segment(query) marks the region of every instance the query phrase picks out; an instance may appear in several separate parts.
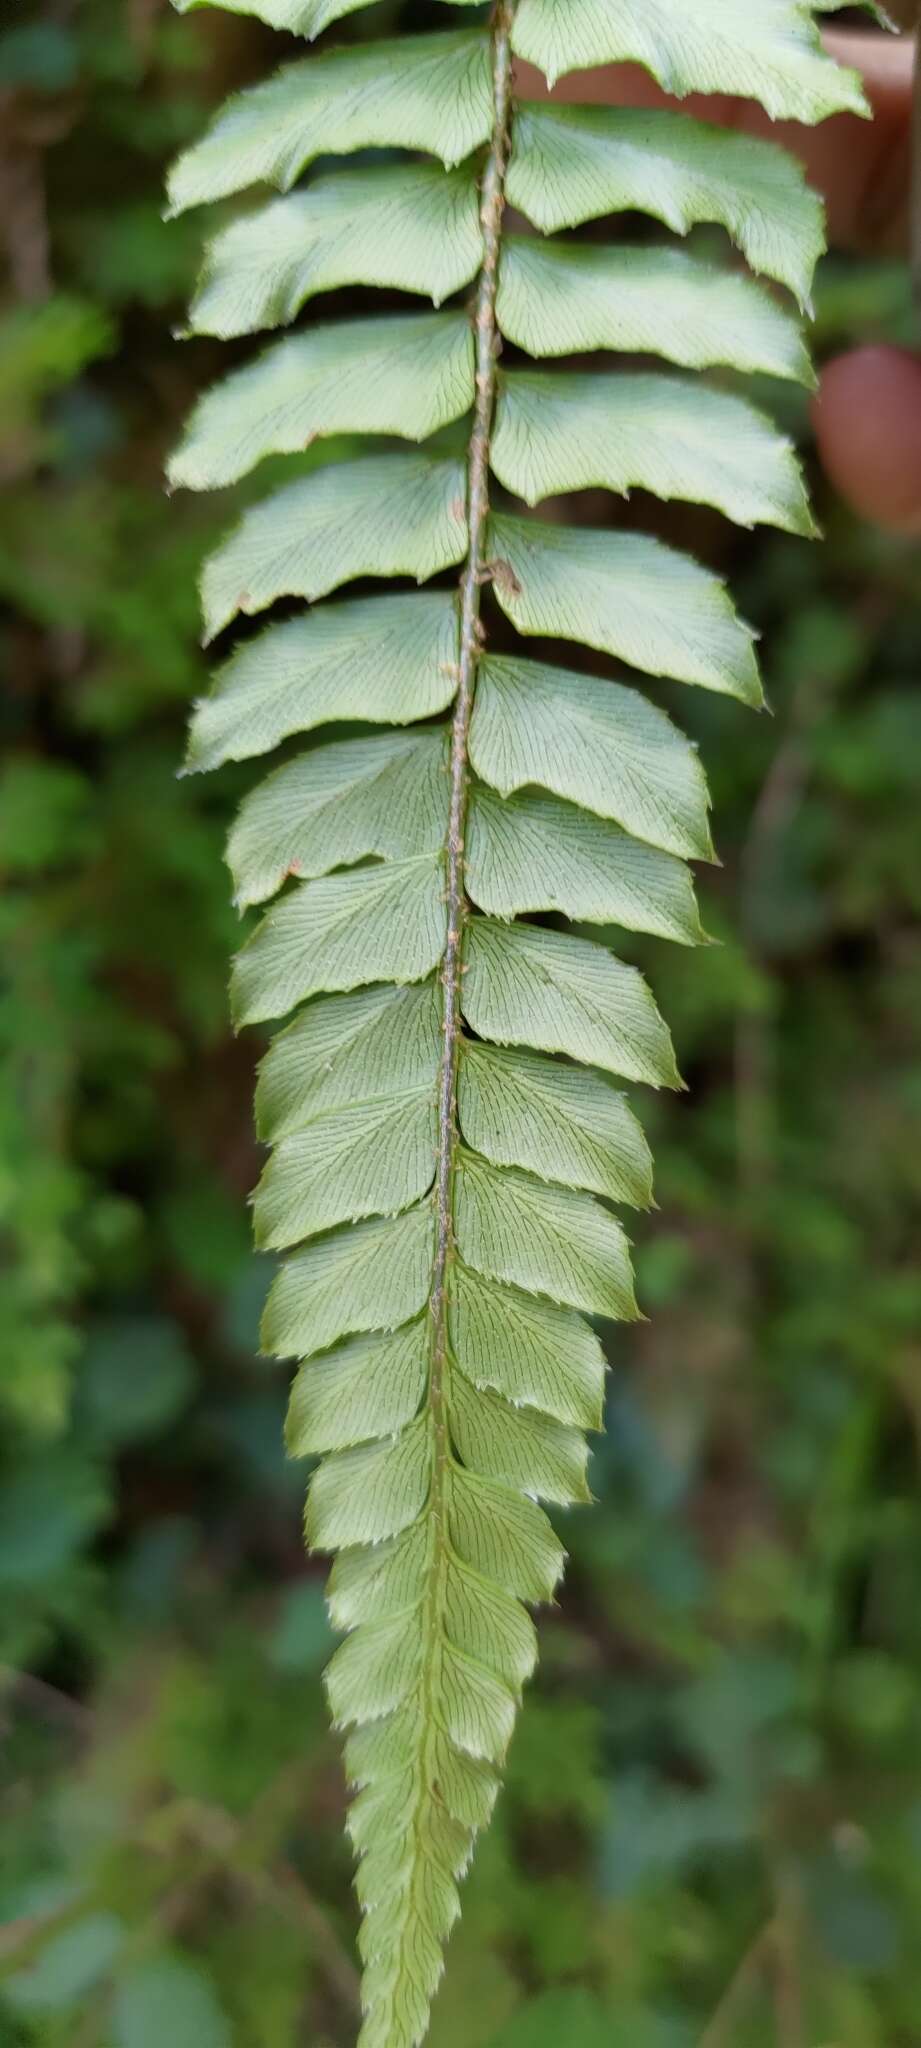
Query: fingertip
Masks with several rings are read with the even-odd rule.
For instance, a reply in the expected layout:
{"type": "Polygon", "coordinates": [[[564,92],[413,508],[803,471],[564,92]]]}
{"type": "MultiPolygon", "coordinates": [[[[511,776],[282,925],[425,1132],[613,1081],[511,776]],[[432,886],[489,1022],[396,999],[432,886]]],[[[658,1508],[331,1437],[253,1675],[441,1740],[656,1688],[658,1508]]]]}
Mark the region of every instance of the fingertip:
{"type": "Polygon", "coordinates": [[[824,368],[813,404],[813,420],[822,464],[834,487],[858,515],[891,532],[907,536],[921,534],[921,357],[887,345],[868,345],[833,360],[824,368]]]}

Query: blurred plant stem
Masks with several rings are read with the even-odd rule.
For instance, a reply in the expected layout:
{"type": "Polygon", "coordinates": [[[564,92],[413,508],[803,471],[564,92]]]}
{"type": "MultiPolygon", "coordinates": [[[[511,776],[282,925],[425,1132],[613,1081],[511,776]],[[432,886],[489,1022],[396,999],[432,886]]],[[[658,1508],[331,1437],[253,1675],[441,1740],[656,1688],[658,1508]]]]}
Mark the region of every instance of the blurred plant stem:
{"type": "MultiPolygon", "coordinates": [[[[780,842],[791,826],[808,790],[810,767],[808,740],[825,715],[827,695],[816,678],[803,676],[794,689],[785,728],[763,782],[739,856],[738,925],[752,963],[764,971],[769,967],[760,944],[759,907],[771,876],[780,842]]],[[[734,1058],[738,1179],[749,1217],[755,1218],[759,1201],[774,1176],[776,1164],[776,1037],[773,1020],[763,1010],[741,1005],[736,1028],[734,1058]]]]}
{"type": "Polygon", "coordinates": [[[776,2048],[806,2048],[799,1954],[799,1914],[796,1893],[788,1878],[776,1883],[774,1909],[745,1951],[700,2039],[699,2048],[732,2048],[737,2038],[737,2026],[755,1999],[762,1984],[769,1990],[774,2020],[776,2048]]]}

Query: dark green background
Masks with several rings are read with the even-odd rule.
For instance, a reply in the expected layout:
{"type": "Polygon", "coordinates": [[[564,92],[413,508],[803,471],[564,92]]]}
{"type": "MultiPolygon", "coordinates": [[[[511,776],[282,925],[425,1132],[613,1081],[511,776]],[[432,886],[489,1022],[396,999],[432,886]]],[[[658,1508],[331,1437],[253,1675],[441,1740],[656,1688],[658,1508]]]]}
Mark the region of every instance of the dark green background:
{"type": "MultiPolygon", "coordinates": [[[[0,44],[0,209],[10,268],[0,311],[0,730],[0,1053],[0,1594],[4,1760],[0,2044],[12,2048],[345,2048],[354,2039],[353,1909],[336,1743],[327,1731],[319,1673],[329,1647],[320,1568],[300,1553],[303,1474],[281,1455],[286,1374],[254,1357],[266,1268],[250,1254],[246,1197],[259,1168],[249,1112],[256,1041],[231,1039],[224,984],[237,929],[220,852],[227,818],[250,773],[177,781],[185,709],[206,679],[196,642],[195,570],[233,503],[163,498],[161,463],[194,394],[234,353],[173,340],[202,232],[197,216],[165,228],[159,216],[163,164],[228,89],[290,53],[286,40],[220,14],[178,19],[156,0],[51,1],[8,13],[0,44]]],[[[613,1340],[609,1432],[592,1462],[597,1507],[564,1520],[572,1561],[512,1752],[506,1795],[474,1869],[432,2035],[432,2048],[911,2048],[921,2042],[921,1276],[921,587],[917,552],[856,528],[816,482],[826,544],[733,535],[714,518],[637,503],[636,515],[726,570],[762,636],[773,719],[679,689],[659,693],[703,745],[724,865],[701,878],[705,922],[722,944],[697,954],[633,943],[672,1022],[690,1096],[641,1104],[658,1158],[658,1213],[637,1227],[640,1291],[650,1322],[613,1340]]],[[[911,329],[898,269],[827,267],[818,296],[818,347],[911,329]]],[[[766,390],[808,444],[806,400],[766,390]]]]}

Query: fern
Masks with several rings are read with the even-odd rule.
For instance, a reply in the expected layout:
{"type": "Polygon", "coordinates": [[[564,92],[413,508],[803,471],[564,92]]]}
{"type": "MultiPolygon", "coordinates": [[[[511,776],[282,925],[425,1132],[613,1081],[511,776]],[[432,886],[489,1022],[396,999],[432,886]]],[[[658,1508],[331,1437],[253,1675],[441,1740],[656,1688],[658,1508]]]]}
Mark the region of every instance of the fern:
{"type": "MultiPolygon", "coordinates": [[[[332,1715],[347,1736],[365,1968],[363,2048],[409,2048],[422,2037],[475,1834],[489,1818],[521,1690],[536,1661],[531,1607],[554,1596],[564,1553],[540,1504],[587,1501],[585,1433],[600,1426],[605,1359],[588,1317],[636,1316],[628,1245],[612,1205],[648,1205],[651,1165],[640,1128],[613,1080],[680,1087],[670,1038],[647,985],[603,944],[527,915],[626,927],[692,945],[702,938],[687,860],[712,858],[706,787],[695,750],[635,686],[487,647],[481,610],[487,584],[516,633],[582,643],[641,671],[761,703],[753,638],[715,575],[651,537],[531,518],[518,507],[591,486],[708,503],[736,521],[812,531],[791,448],[742,396],[687,374],[716,365],[802,380],[810,375],[795,314],[750,274],[718,272],[677,248],[572,242],[559,231],[631,207],[683,234],[698,221],[721,223],[751,266],[805,304],[822,233],[818,203],[784,153],[675,113],[514,103],[513,54],[555,76],[579,66],[636,58],[672,93],[721,90],[759,97],[770,115],[812,121],[861,102],[856,82],[825,59],[805,0],[496,0],[491,21],[307,55],[231,102],[171,175],[173,211],[268,182],[284,193],[226,225],[208,248],[190,331],[229,338],[289,322],[313,295],[360,284],[424,295],[448,310],[326,322],[276,343],[202,399],[171,467],[172,482],[196,489],[230,484],[262,459],[341,432],[437,444],[321,465],[253,505],[206,565],[202,597],[208,637],[284,598],[311,604],[240,643],[193,714],[189,766],[209,769],[343,720],[360,735],[312,744],[253,789],[230,836],[229,858],[240,906],[274,902],[235,963],[233,1011],[242,1025],[298,1014],[271,1047],[258,1080],[258,1128],[272,1153],[254,1200],[258,1242],[288,1254],[265,1309],[265,1350],[299,1359],[287,1435],[292,1454],[322,1458],[309,1486],[307,1541],[336,1553],[328,1599],[344,1639],[327,1672],[332,1715]],[[603,350],[664,356],[668,371],[555,370],[544,359],[603,350]],[[334,598],[351,578],[430,578],[460,568],[460,587],[334,598]],[[424,154],[320,172],[291,192],[308,164],[372,147],[424,154]],[[540,232],[506,231],[507,201],[540,232]],[[531,360],[499,367],[501,337],[531,360]]],[[[309,38],[353,11],[359,0],[226,0],[309,38]]]]}

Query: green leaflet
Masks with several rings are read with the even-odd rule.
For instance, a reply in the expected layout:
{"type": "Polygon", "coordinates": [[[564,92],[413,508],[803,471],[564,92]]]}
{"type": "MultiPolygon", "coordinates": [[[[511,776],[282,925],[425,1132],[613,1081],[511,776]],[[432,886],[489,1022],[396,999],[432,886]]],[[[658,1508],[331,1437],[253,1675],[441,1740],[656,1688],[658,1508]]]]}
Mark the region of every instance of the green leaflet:
{"type": "MultiPolygon", "coordinates": [[[[335,1558],[328,1585],[330,1611],[336,1627],[344,1631],[386,1612],[397,1612],[419,1602],[433,1558],[433,1526],[430,1517],[422,1516],[397,1539],[385,1541],[373,1548],[349,1547],[335,1558]]],[[[386,1766],[389,1771],[412,1760],[412,1749],[418,1735],[418,1715],[411,1710],[400,1717],[391,1742],[381,1745],[384,1732],[370,1724],[350,1738],[348,1754],[356,1756],[355,1784],[363,1787],[386,1766]],[[405,1751],[396,1734],[398,1725],[406,1742],[405,1751]]],[[[426,1342],[425,1355],[427,1380],[429,1347],[426,1342]]]]}
{"type": "Polygon", "coordinates": [[[234,482],[269,454],[296,453],[318,438],[342,432],[396,435],[419,442],[469,409],[473,394],[473,348],[469,324],[461,313],[339,323],[285,340],[208,392],[192,415],[184,440],[168,466],[171,485],[208,490],[234,482]]]}
{"type": "Polygon", "coordinates": [[[432,165],[337,172],[300,191],[241,217],[209,244],[198,291],[190,309],[189,332],[228,338],[287,323],[309,297],[350,284],[387,286],[428,296],[437,304],[469,282],[476,270],[480,247],[475,179],[466,165],[449,174],[432,165]]]}
{"type": "Polygon", "coordinates": [[[435,1090],[430,1086],[335,1110],[278,1141],[253,1198],[256,1244],[271,1249],[283,1248],[340,1223],[372,1215],[394,1213],[416,1201],[432,1184],[437,1144],[435,1090]]]}
{"type": "Polygon", "coordinates": [[[605,948],[568,935],[523,924],[504,925],[484,918],[470,922],[463,994],[463,1013],[475,1033],[488,1040],[566,1054],[574,1059],[650,1085],[681,1086],[669,1035],[641,974],[617,961],[605,948]]]}
{"type": "MultiPolygon", "coordinates": [[[[191,717],[189,771],[256,758],[301,737],[244,798],[226,850],[239,906],[268,905],[233,966],[236,1022],[287,1020],[261,1060],[255,1110],[267,1156],[253,1203],[257,1242],[284,1255],[263,1315],[264,1350],[296,1361],[287,1428],[290,1454],[320,1460],[308,1481],[307,1543],[335,1554],[328,1605],[344,1638],[326,1674],[331,1712],[345,1739],[364,1971],[361,2048],[419,2048],[476,1833],[487,1822],[537,1636],[528,1608],[554,1597],[565,1555],[541,1505],[588,1501],[586,1432],[601,1426],[606,1354],[589,1318],[637,1317],[628,1239],[610,1204],[651,1205],[652,1160],[637,1116],[614,1082],[681,1087],[672,1041],[645,979],[609,947],[611,926],[694,946],[705,941],[687,861],[713,859],[706,784],[697,751],[644,692],[644,677],[665,677],[759,705],[755,639],[715,574],[641,529],[560,524],[559,497],[586,489],[704,503],[737,521],[812,532],[796,461],[784,437],[736,391],[683,373],[720,369],[810,382],[809,360],[791,309],[752,278],[667,245],[616,242],[617,214],[641,210],[678,236],[702,222],[722,226],[750,265],[806,303],[823,233],[818,201],[784,151],[671,111],[511,103],[510,46],[549,73],[634,57],[673,91],[734,92],[810,122],[861,98],[820,49],[807,0],[497,0],[492,16],[419,17],[420,34],[336,40],[230,101],[170,177],[173,211],[268,182],[288,194],[238,214],[208,246],[189,331],[235,337],[290,323],[312,297],[345,287],[457,302],[443,313],[353,297],[237,367],[198,403],[169,471],[173,485],[218,489],[319,439],[368,436],[368,447],[275,487],[245,512],[205,564],[201,589],[207,639],[278,604],[286,610],[229,652],[191,717]],[[630,666],[631,683],[526,658],[513,634],[575,642],[630,666]],[[446,587],[334,597],[350,581],[439,577],[446,587]],[[673,367],[579,368],[596,351],[663,359],[673,367]],[[488,583],[509,623],[502,655],[486,646],[488,583]],[[329,171],[321,160],[379,148],[389,157],[329,171]],[[541,232],[506,234],[503,197],[541,232]],[[610,223],[587,242],[550,238],[590,220],[610,223]],[[374,453],[374,436],[427,444],[436,446],[374,453]],[[496,487],[529,506],[551,498],[556,517],[528,516],[496,487]]],[[[357,0],[228,0],[229,6],[310,39],[352,12],[357,0]]]]}
{"type": "Polygon", "coordinates": [[[427,1087],[434,1093],[441,1051],[441,1008],[434,980],[403,988],[386,985],[336,999],[313,1001],[275,1041],[261,1064],[256,1097],[257,1129],[265,1142],[301,1128],[326,1111],[427,1087]]]}
{"type": "Polygon", "coordinates": [[[307,1536],[310,1544],[330,1550],[358,1543],[377,1542],[398,1534],[416,1520],[425,1503],[430,1479],[432,1446],[428,1420],[424,1415],[391,1440],[335,1453],[319,1469],[312,1480],[308,1500],[307,1536]]]}
{"type": "Polygon", "coordinates": [[[596,1336],[573,1310],[540,1300],[516,1287],[500,1285],[458,1263],[452,1270],[448,1321],[452,1352],[465,1376],[476,1386],[492,1388],[515,1406],[522,1404],[536,1408],[557,1421],[596,1430],[601,1424],[605,1360],[596,1336]]]}
{"type": "Polygon", "coordinates": [[[738,618],[722,583],[687,557],[642,534],[620,534],[527,521],[502,514],[494,516],[490,528],[496,596],[520,632],[580,641],[629,662],[632,666],[735,696],[754,707],[763,701],[751,631],[738,618]]]}
{"type": "Polygon", "coordinates": [[[470,736],[471,762],[477,773],[505,795],[533,782],[601,816],[614,819],[634,836],[673,853],[705,860],[712,858],[706,784],[696,753],[663,712],[624,686],[538,662],[490,656],[482,664],[470,736]]]}
{"type": "Polygon", "coordinates": [[[204,565],[201,590],[206,639],[213,639],[237,613],[255,614],[286,594],[316,600],[357,576],[413,575],[420,581],[461,560],[467,542],[462,465],[421,455],[386,455],[329,467],[290,484],[245,514],[239,526],[204,565]]]}
{"type": "Polygon", "coordinates": [[[698,368],[726,362],[736,369],[812,382],[812,371],[797,322],[769,294],[744,275],[714,269],[682,251],[663,248],[619,248],[509,237],[503,255],[497,314],[502,334],[534,356],[553,356],[604,349],[661,355],[685,367],[698,368]]]}
{"type": "Polygon", "coordinates": [[[624,495],[637,486],[664,498],[709,503],[743,526],[764,522],[806,535],[813,531],[799,469],[791,451],[768,419],[735,394],[699,388],[693,379],[626,373],[606,376],[514,371],[501,379],[491,462],[500,481],[531,505],[560,492],[601,486],[624,495]]]}
{"type": "MultiPolygon", "coordinates": [[[[370,1814],[389,1813],[391,1798],[405,1799],[405,1787],[412,1784],[412,1770],[408,1755],[413,1737],[417,1739],[418,1715],[414,1704],[391,1717],[384,1725],[368,1723],[352,1732],[345,1747],[350,1780],[360,1788],[350,1813],[349,1829],[357,1843],[359,1836],[353,1831],[357,1809],[361,1808],[361,1837],[365,1834],[370,1814]],[[373,1782],[381,1757],[392,1759],[381,1786],[373,1782]]],[[[457,1752],[438,1726],[431,1739],[437,1777],[448,1813],[471,1829],[486,1825],[491,1815],[499,1785],[497,1773],[481,1761],[457,1752]]],[[[470,1572],[466,1577],[478,1588],[490,1583],[470,1572]]]]}
{"type": "MultiPolygon", "coordinates": [[[[368,0],[171,0],[179,13],[187,13],[203,6],[219,5],[225,12],[255,15],[276,29],[288,31],[312,39],[341,18],[368,4],[368,0]]],[[[482,0],[449,0],[453,6],[480,5],[482,0]]]]}
{"type": "Polygon", "coordinates": [[[729,6],[722,0],[642,0],[569,0],[564,16],[555,0],[520,0],[513,32],[513,49],[540,66],[552,84],[563,73],[608,62],[635,61],[645,66],[668,92],[681,96],[695,91],[756,97],[774,119],[788,118],[814,123],[837,111],[866,112],[866,103],[856,76],[837,67],[822,52],[814,22],[802,0],[758,0],[757,6],[729,6]]]}
{"type": "Polygon", "coordinates": [[[303,613],[247,642],[219,669],[211,695],[197,703],[191,720],[187,771],[203,771],[227,761],[265,753],[292,733],[305,733],[330,720],[363,720],[402,726],[447,708],[456,689],[457,613],[449,594],[419,593],[340,603],[303,613]]]}
{"type": "Polygon", "coordinates": [[[289,31],[313,39],[332,23],[366,4],[368,0],[172,0],[179,13],[186,13],[205,5],[220,5],[223,10],[231,13],[256,15],[276,29],[289,31]]]}
{"type": "MultiPolygon", "coordinates": [[[[508,1489],[469,1468],[459,1467],[451,1471],[447,1488],[449,1527],[452,1544],[466,1563],[516,1597],[534,1604],[551,1599],[564,1566],[565,1554],[545,1515],[531,1500],[515,1498],[508,1489]]],[[[488,1292],[481,1290],[480,1299],[486,1301],[488,1292]]]]}
{"type": "Polygon", "coordinates": [[[415,1614],[411,1611],[401,1616],[374,1619],[345,1639],[324,1674],[334,1726],[345,1727],[355,1721],[380,1718],[406,1701],[421,1678],[422,1642],[415,1614]]]}
{"type": "Polygon", "coordinates": [[[351,1333],[394,1329],[420,1312],[428,1298],[434,1232],[431,1205],[420,1204],[399,1218],[362,1223],[352,1231],[339,1232],[314,1244],[288,1261],[272,1285],[264,1314],[262,1330],[263,1349],[281,1357],[311,1354],[326,1350],[351,1333]]]}
{"type": "Polygon", "coordinates": [[[475,1472],[505,1483],[523,1493],[537,1492],[542,1499],[563,1505],[585,1502],[590,1498],[586,1482],[587,1442],[581,1430],[552,1420],[539,1410],[526,1407],[515,1408],[488,1389],[473,1386],[457,1366],[451,1372],[448,1392],[452,1431],[463,1464],[475,1472]]]}
{"type": "Polygon", "coordinates": [[[428,1362],[427,1332],[424,1320],[419,1319],[392,1334],[358,1338],[301,1366],[292,1387],[286,1431],[287,1448],[294,1457],[348,1448],[369,1440],[393,1436],[414,1418],[420,1407],[425,1390],[428,1362]]]}
{"type": "Polygon", "coordinates": [[[235,900],[242,908],[273,895],[288,876],[316,877],[374,855],[397,861],[440,851],[444,837],[444,798],[447,768],[445,732],[434,731],[387,734],[313,749],[274,773],[250,794],[229,837],[227,856],[235,884],[235,900]]]}
{"type": "MultiPolygon", "coordinates": [[[[450,1642],[485,1669],[491,1669],[517,1694],[525,1681],[532,1673],[537,1660],[536,1630],[529,1616],[497,1586],[450,1561],[446,1572],[445,1633],[450,1642]]],[[[453,1380],[450,1395],[453,1415],[455,1404],[453,1380]]]]}
{"type": "Polygon", "coordinates": [[[233,1012],[238,1025],[282,1016],[302,1000],[316,992],[352,988],[381,979],[412,982],[432,973],[444,951],[445,927],[441,857],[430,855],[303,883],[268,912],[235,961],[232,988],[233,1012]]]}
{"type": "Polygon", "coordinates": [[[468,832],[468,886],[473,903],[494,916],[507,919],[526,912],[560,911],[575,922],[614,923],[692,945],[703,940],[691,875],[684,864],[670,855],[646,846],[614,824],[599,819],[576,807],[531,791],[506,799],[478,784],[472,792],[468,832]]]}
{"type": "Polygon", "coordinates": [[[489,137],[492,99],[488,44],[476,32],[464,31],[335,49],[283,68],[269,81],[229,100],[204,138],[178,159],[167,181],[171,213],[231,194],[252,183],[266,182],[286,192],[316,156],[394,145],[433,152],[449,167],[459,163],[489,137]]]}
{"type": "Polygon", "coordinates": [[[462,1133],[469,1146],[499,1165],[526,1167],[549,1182],[590,1189],[615,1201],[645,1208],[652,1200],[651,1156],[641,1127],[623,1099],[605,1079],[540,1056],[471,1042],[465,1047],[459,1076],[459,1114],[462,1133]]]}
{"type": "MultiPolygon", "coordinates": [[[[682,236],[701,221],[719,223],[739,246],[752,269],[787,285],[802,305],[808,303],[813,271],[824,246],[822,207],[817,195],[807,186],[801,166],[773,143],[738,135],[670,110],[534,104],[519,109],[507,191],[512,202],[546,234],[612,213],[637,210],[653,216],[682,236]]],[[[670,252],[591,250],[600,261],[647,257],[670,252]]],[[[561,262],[576,254],[568,244],[558,246],[561,262]]]]}
{"type": "Polygon", "coordinates": [[[455,1227],[458,1252],[469,1268],[596,1315],[618,1320],[633,1319],[637,1314],[628,1249],[620,1225],[590,1197],[568,1190],[552,1188],[528,1175],[497,1168],[471,1154],[460,1153],[455,1194],[455,1227]]]}

